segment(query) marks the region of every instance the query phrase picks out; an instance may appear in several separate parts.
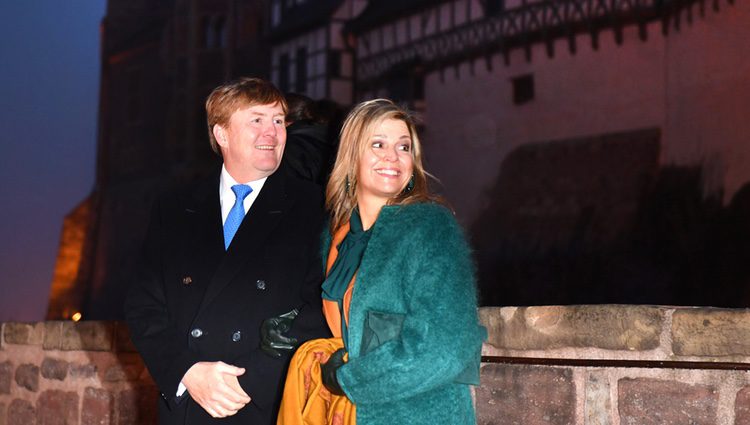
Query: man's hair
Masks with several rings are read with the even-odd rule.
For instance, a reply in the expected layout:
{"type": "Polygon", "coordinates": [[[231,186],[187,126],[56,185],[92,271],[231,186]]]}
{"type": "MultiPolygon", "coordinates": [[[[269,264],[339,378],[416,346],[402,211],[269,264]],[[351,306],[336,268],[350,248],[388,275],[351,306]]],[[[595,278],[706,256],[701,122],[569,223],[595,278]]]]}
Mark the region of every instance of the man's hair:
{"type": "Polygon", "coordinates": [[[245,77],[222,85],[214,89],[208,97],[205,104],[207,116],[208,131],[211,147],[217,154],[222,155],[219,146],[213,134],[214,125],[227,126],[233,113],[240,109],[258,105],[280,104],[285,115],[287,111],[287,103],[282,93],[271,83],[261,78],[245,77]]]}

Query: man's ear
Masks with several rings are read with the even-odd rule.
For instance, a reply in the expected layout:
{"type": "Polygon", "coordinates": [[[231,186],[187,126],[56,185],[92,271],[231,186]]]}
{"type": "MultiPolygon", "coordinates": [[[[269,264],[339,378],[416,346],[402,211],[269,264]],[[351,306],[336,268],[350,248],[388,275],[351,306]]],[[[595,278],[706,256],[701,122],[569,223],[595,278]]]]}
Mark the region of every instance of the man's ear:
{"type": "Polygon", "coordinates": [[[218,124],[214,124],[212,131],[213,135],[216,140],[218,145],[223,148],[227,147],[226,135],[227,131],[223,127],[218,124]]]}

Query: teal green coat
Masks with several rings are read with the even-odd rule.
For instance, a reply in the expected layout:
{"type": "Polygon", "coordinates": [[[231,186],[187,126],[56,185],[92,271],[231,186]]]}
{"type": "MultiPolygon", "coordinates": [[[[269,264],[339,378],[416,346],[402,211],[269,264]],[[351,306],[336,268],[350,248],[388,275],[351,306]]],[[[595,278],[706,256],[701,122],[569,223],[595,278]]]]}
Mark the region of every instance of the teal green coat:
{"type": "MultiPolygon", "coordinates": [[[[357,274],[349,314],[349,361],[338,370],[337,375],[340,384],[350,400],[357,406],[357,425],[444,424],[448,425],[475,424],[475,417],[467,381],[477,385],[481,346],[487,332],[478,323],[474,270],[469,248],[461,230],[450,211],[439,205],[426,203],[403,206],[385,206],[372,229],[372,235],[357,274]]],[[[325,235],[323,251],[327,257],[331,239],[330,235],[325,235]]]]}

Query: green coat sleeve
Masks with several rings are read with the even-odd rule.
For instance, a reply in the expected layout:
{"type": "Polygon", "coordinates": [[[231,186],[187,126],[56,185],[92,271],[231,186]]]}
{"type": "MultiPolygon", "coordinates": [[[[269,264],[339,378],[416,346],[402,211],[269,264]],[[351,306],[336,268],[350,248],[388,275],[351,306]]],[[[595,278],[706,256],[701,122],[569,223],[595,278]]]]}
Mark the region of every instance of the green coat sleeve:
{"type": "MultiPolygon", "coordinates": [[[[470,365],[479,361],[483,330],[478,324],[474,274],[469,250],[460,228],[449,212],[440,208],[434,217],[424,218],[429,225],[419,226],[410,234],[404,234],[401,239],[409,252],[406,270],[391,278],[399,280],[407,299],[407,309],[400,335],[362,356],[353,358],[338,370],[337,377],[348,397],[356,404],[383,403],[407,398],[450,383],[470,365]]],[[[405,252],[399,247],[390,254],[405,252]]]]}

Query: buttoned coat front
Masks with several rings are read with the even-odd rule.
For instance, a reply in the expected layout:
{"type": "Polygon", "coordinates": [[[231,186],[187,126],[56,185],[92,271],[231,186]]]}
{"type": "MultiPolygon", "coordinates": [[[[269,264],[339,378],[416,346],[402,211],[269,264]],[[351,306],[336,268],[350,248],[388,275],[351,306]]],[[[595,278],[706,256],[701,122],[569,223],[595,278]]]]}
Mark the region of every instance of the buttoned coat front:
{"type": "Polygon", "coordinates": [[[162,395],[160,406],[160,424],[274,424],[290,354],[286,353],[280,358],[273,358],[259,350],[261,321],[296,308],[302,310],[289,333],[301,341],[329,335],[321,313],[319,236],[323,220],[321,189],[312,184],[285,177],[281,172],[269,177],[238,230],[229,248],[225,252],[219,198],[219,174],[204,183],[164,194],[156,203],[144,249],[144,260],[135,277],[125,305],[126,315],[133,341],[141,354],[162,395]],[[253,400],[234,416],[215,420],[188,396],[176,398],[179,382],[190,367],[198,361],[219,361],[245,368],[246,372],[239,379],[241,386],[253,400]]]}

